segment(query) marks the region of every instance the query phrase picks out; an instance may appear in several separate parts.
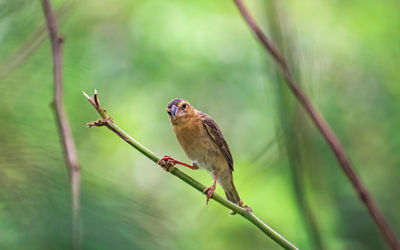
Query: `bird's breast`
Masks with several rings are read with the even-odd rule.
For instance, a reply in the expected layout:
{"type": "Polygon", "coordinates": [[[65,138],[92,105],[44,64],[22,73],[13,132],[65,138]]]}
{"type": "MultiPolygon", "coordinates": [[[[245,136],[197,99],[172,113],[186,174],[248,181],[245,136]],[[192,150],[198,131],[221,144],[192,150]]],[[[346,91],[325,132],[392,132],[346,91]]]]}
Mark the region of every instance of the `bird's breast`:
{"type": "Polygon", "coordinates": [[[216,161],[220,158],[221,153],[220,150],[214,142],[212,141],[202,123],[197,124],[192,124],[189,126],[175,126],[174,131],[180,144],[187,155],[192,161],[199,161],[200,165],[206,167],[207,169],[212,167],[216,165],[216,161]]]}

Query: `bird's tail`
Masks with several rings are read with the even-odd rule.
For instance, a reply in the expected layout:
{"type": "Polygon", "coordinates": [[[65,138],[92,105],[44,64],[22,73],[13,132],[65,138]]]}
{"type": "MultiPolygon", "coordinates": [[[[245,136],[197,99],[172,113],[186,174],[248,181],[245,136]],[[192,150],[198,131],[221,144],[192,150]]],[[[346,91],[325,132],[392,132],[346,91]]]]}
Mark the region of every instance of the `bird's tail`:
{"type": "Polygon", "coordinates": [[[229,185],[226,185],[224,190],[227,198],[228,200],[240,206],[244,205],[243,204],[235,187],[232,178],[231,181],[230,180],[227,184],[229,185]]]}

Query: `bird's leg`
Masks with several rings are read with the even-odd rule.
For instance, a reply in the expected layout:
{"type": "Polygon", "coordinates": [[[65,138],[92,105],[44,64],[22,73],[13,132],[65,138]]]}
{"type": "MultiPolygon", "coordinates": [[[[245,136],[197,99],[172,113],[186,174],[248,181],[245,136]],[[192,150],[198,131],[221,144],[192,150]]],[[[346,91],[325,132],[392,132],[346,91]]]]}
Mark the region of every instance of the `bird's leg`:
{"type": "Polygon", "coordinates": [[[177,164],[185,166],[190,168],[194,170],[198,169],[199,168],[196,164],[190,165],[180,161],[176,160],[170,156],[168,155],[164,155],[157,163],[157,165],[159,165],[164,168],[163,169],[167,171],[168,166],[173,166],[177,164]]]}
{"type": "Polygon", "coordinates": [[[210,198],[211,198],[216,188],[217,174],[215,174],[214,177],[214,182],[212,186],[210,187],[208,187],[203,190],[203,194],[206,194],[207,192],[207,198],[206,203],[207,205],[210,198]]]}

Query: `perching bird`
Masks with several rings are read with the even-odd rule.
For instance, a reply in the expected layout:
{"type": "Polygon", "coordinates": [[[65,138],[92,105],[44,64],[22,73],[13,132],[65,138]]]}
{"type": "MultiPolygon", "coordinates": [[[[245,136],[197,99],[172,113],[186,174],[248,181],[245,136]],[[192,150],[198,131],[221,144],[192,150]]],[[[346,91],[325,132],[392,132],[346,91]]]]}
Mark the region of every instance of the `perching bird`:
{"type": "Polygon", "coordinates": [[[217,125],[210,116],[193,108],[188,102],[182,99],[174,99],[167,105],[167,111],[175,134],[179,142],[186,154],[192,161],[191,165],[178,161],[167,155],[161,158],[160,163],[169,164],[173,165],[178,164],[186,166],[192,169],[199,169],[199,167],[205,167],[208,172],[213,176],[214,182],[212,186],[205,189],[202,193],[207,193],[207,203],[212,196],[215,190],[217,180],[224,190],[228,200],[240,206],[244,206],[234,185],[232,176],[233,168],[233,159],[231,153],[222,133],[217,125]]]}

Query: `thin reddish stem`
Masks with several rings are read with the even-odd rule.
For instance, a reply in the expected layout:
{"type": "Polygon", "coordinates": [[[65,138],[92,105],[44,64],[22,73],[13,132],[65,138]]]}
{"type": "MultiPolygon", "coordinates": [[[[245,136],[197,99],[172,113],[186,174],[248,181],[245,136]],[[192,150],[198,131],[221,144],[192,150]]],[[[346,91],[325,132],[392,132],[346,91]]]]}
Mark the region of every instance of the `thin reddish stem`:
{"type": "Polygon", "coordinates": [[[79,249],[79,235],[80,195],[80,166],[78,159],[76,148],[67,116],[65,112],[62,99],[63,97],[62,57],[63,53],[62,46],[64,39],[59,32],[56,18],[53,11],[49,0],[42,0],[42,5],[47,27],[52,51],[53,63],[53,71],[54,93],[52,104],[57,121],[58,128],[64,151],[65,159],[68,172],[72,199],[72,249],[79,249]]]}
{"type": "Polygon", "coordinates": [[[306,95],[301,89],[289,70],[288,64],[277,48],[273,45],[269,39],[262,31],[241,0],[234,0],[240,12],[254,34],[264,47],[270,54],[282,72],[288,86],[294,95],[304,108],[330,147],[345,174],[346,174],[362,202],[363,202],[385,240],[392,249],[400,249],[400,246],[394,233],[372,198],[356,173],[350,161],[339,140],[329,125],[313,105],[306,95]]]}

